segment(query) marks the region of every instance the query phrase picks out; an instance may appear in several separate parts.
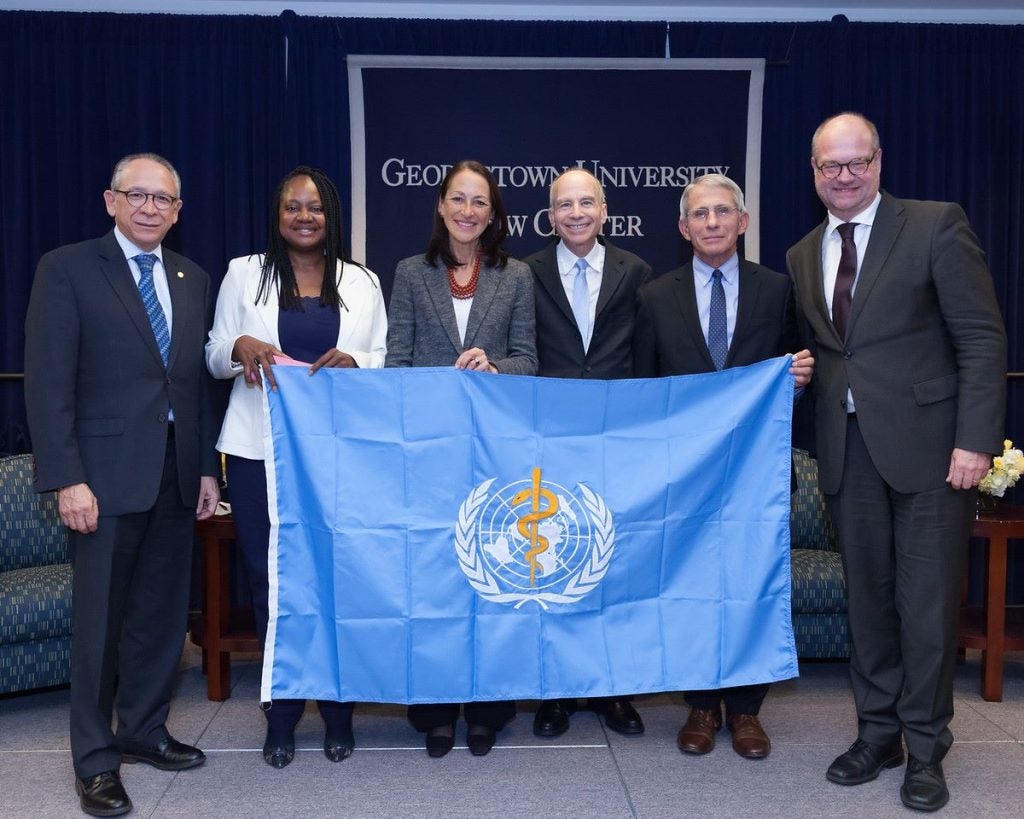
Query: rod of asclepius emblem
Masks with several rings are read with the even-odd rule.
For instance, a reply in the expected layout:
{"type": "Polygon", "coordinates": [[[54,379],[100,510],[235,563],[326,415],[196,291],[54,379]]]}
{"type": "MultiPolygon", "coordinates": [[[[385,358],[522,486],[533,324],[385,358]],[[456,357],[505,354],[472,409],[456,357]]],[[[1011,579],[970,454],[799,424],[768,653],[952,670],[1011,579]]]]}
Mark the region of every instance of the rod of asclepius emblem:
{"type": "Polygon", "coordinates": [[[530,587],[534,586],[537,573],[543,574],[544,570],[537,557],[549,549],[548,539],[540,533],[540,521],[555,515],[559,507],[558,498],[554,493],[541,485],[541,468],[535,467],[532,471],[532,483],[530,488],[522,490],[512,497],[512,505],[516,506],[530,500],[532,510],[518,519],[517,528],[520,534],[530,541],[531,547],[525,554],[524,558],[530,569],[530,587]],[[545,508],[541,508],[542,499],[548,504],[545,508]]]}

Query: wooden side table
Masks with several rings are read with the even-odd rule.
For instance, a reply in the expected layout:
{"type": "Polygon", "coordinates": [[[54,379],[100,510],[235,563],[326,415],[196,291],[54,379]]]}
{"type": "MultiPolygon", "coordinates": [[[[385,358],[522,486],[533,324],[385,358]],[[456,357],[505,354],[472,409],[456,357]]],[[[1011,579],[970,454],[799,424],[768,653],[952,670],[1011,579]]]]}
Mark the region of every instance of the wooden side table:
{"type": "Polygon", "coordinates": [[[987,701],[1003,701],[1003,651],[1024,649],[1024,611],[1017,607],[1007,609],[1006,602],[1008,541],[1012,539],[1024,539],[1024,506],[1002,505],[996,511],[979,515],[972,526],[972,537],[988,540],[986,564],[985,599],[983,607],[965,607],[961,614],[960,647],[982,649],[981,695],[987,701]]]}
{"type": "Polygon", "coordinates": [[[231,557],[235,534],[233,519],[229,514],[198,522],[196,528],[203,545],[203,631],[202,640],[204,667],[208,681],[208,700],[225,701],[230,695],[230,652],[259,652],[261,648],[254,630],[240,628],[231,611],[230,600],[231,557]]]}

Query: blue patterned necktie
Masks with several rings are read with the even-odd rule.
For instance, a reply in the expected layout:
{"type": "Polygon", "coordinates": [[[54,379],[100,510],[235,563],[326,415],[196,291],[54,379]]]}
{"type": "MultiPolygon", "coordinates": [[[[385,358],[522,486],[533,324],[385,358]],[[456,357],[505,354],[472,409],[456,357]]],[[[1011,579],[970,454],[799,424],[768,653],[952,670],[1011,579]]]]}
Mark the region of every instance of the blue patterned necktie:
{"type": "Polygon", "coordinates": [[[585,259],[579,258],[575,265],[575,273],[572,303],[572,310],[585,347],[586,347],[589,333],[589,289],[586,274],[588,266],[585,259]]]}
{"type": "Polygon", "coordinates": [[[713,272],[713,281],[711,293],[708,335],[708,348],[716,370],[723,370],[726,361],[728,349],[726,301],[721,271],[716,268],[713,272]]]}
{"type": "Polygon", "coordinates": [[[153,254],[144,253],[133,257],[138,265],[140,272],[139,289],[165,368],[168,362],[170,343],[170,337],[165,315],[156,295],[153,278],[153,270],[157,257],[153,254]]]}

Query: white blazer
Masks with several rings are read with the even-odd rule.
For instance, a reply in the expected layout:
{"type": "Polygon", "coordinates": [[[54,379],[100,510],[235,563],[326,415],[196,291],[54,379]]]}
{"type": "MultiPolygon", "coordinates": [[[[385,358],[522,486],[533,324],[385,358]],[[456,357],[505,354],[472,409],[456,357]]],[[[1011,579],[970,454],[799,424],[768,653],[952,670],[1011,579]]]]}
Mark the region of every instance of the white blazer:
{"type": "MultiPolygon", "coordinates": [[[[266,302],[256,300],[263,259],[262,254],[232,259],[218,295],[214,322],[205,350],[207,367],[214,378],[235,379],[217,447],[220,452],[256,460],[264,459],[263,438],[264,420],[262,390],[238,377],[244,372],[242,366],[230,359],[235,342],[241,335],[249,335],[267,342],[280,349],[278,326],[279,309],[276,293],[272,292],[266,302]]],[[[340,323],[337,349],[350,354],[361,369],[383,367],[386,351],[387,323],[385,305],[378,278],[375,274],[356,265],[338,262],[339,294],[346,307],[340,308],[340,323]]]]}

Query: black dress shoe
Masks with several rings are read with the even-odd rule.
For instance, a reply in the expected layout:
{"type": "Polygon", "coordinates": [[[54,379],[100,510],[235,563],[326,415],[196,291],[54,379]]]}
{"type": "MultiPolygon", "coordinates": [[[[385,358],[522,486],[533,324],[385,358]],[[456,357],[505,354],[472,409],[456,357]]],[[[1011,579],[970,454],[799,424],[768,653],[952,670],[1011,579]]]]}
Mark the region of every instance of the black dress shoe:
{"type": "Polygon", "coordinates": [[[467,732],[467,745],[472,755],[477,756],[486,756],[492,748],[496,740],[496,731],[485,726],[469,725],[467,732]]]}
{"type": "Polygon", "coordinates": [[[629,701],[624,699],[613,699],[602,702],[595,710],[604,715],[607,727],[621,734],[630,735],[636,735],[644,733],[644,726],[639,714],[629,701]]]}
{"type": "Polygon", "coordinates": [[[76,790],[79,795],[81,808],[87,815],[103,817],[124,815],[132,810],[132,804],[121,782],[119,775],[116,771],[106,771],[92,777],[76,778],[76,790]]]}
{"type": "Polygon", "coordinates": [[[294,745],[284,745],[278,746],[268,745],[264,745],[262,752],[263,758],[267,764],[276,769],[282,769],[292,762],[294,757],[294,745]]]}
{"type": "Polygon", "coordinates": [[[201,765],[205,762],[205,756],[200,749],[180,742],[169,736],[155,746],[120,745],[122,760],[126,763],[144,762],[162,770],[168,770],[172,771],[189,769],[201,765]]]}
{"type": "Polygon", "coordinates": [[[451,751],[454,746],[454,723],[436,727],[429,730],[426,735],[426,749],[430,758],[441,758],[451,751]]]}
{"type": "Polygon", "coordinates": [[[338,741],[325,738],[324,747],[324,755],[331,761],[336,763],[342,761],[352,755],[354,748],[354,742],[350,741],[338,741]]]}
{"type": "Polygon", "coordinates": [[[266,737],[263,741],[263,761],[272,768],[280,770],[288,766],[295,758],[295,728],[282,730],[280,726],[273,725],[267,721],[266,737]]]}
{"type": "Polygon", "coordinates": [[[892,744],[884,747],[871,744],[859,739],[849,748],[849,750],[835,759],[826,772],[826,776],[828,780],[841,785],[858,785],[875,779],[883,768],[891,768],[901,765],[904,759],[902,745],[898,739],[892,744]]]}
{"type": "Polygon", "coordinates": [[[547,700],[541,702],[533,722],[533,732],[536,736],[549,738],[559,736],[568,730],[570,723],[570,712],[563,700],[547,700]]]}
{"type": "Polygon", "coordinates": [[[318,708],[324,720],[325,732],[323,748],[324,754],[328,760],[335,763],[340,762],[352,755],[355,744],[352,724],[353,720],[354,704],[330,701],[318,700],[318,708]]]}
{"type": "Polygon", "coordinates": [[[925,763],[911,756],[909,759],[904,781],[900,791],[901,800],[906,807],[922,811],[936,811],[948,803],[949,795],[942,768],[940,763],[925,763]]]}
{"type": "Polygon", "coordinates": [[[354,738],[350,719],[348,722],[326,728],[323,750],[326,757],[331,761],[337,763],[351,756],[354,748],[354,738]]]}

